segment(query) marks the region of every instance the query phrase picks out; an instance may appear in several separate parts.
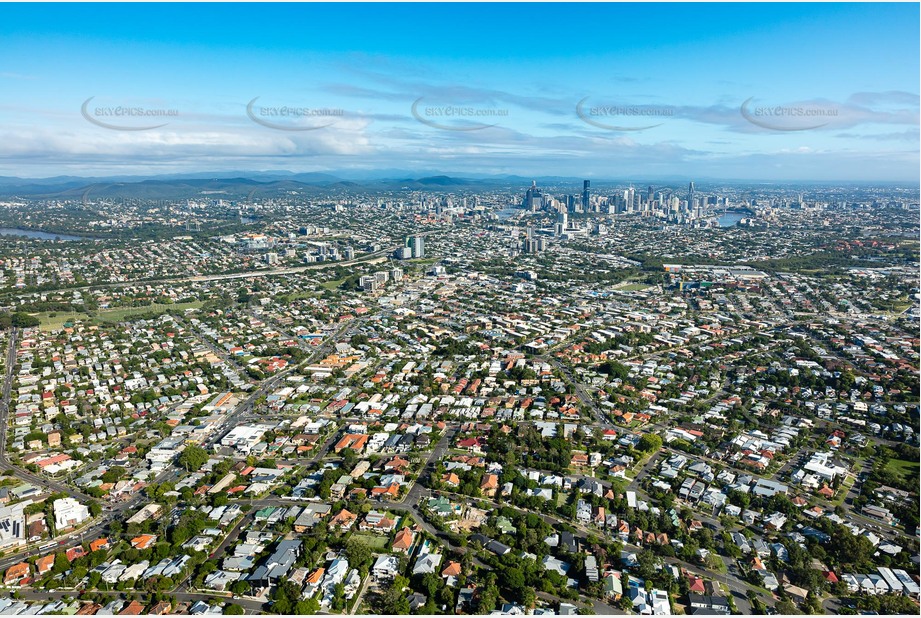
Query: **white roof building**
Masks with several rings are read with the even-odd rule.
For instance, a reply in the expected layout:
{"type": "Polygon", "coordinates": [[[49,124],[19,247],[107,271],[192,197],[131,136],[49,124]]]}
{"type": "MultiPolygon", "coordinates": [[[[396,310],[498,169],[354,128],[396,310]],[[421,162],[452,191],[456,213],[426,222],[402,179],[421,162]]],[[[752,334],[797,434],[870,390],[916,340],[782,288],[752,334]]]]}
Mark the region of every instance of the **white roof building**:
{"type": "Polygon", "coordinates": [[[72,498],[69,497],[60,499],[54,501],[53,505],[55,520],[55,527],[58,531],[76,526],[90,518],[89,508],[72,498]]]}

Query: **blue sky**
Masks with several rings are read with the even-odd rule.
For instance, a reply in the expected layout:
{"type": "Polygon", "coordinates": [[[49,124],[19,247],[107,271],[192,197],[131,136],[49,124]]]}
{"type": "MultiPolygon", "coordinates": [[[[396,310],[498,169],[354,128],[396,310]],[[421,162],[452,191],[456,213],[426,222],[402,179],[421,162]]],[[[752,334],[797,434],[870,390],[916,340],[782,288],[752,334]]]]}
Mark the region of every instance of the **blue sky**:
{"type": "Polygon", "coordinates": [[[318,171],[392,169],[477,174],[563,175],[613,179],[684,178],[791,180],[919,180],[919,6],[915,4],[559,4],[105,5],[0,5],[0,175],[32,176],[172,173],[182,171],[265,170],[318,171]],[[173,111],[166,117],[126,116],[125,108],[173,111]]]}

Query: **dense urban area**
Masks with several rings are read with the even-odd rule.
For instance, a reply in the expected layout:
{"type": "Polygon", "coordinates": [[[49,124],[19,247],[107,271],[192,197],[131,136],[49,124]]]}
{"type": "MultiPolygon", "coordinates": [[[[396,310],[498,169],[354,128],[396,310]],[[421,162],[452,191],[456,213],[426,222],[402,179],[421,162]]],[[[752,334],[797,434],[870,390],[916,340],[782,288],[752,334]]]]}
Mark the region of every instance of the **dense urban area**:
{"type": "Polygon", "coordinates": [[[215,182],[94,186],[57,195],[0,196],[0,340],[4,380],[0,415],[0,614],[760,614],[919,614],[919,199],[917,187],[691,183],[628,186],[597,181],[494,183],[434,177],[372,186],[343,182],[307,191],[279,182],[262,189],[215,182]]]}

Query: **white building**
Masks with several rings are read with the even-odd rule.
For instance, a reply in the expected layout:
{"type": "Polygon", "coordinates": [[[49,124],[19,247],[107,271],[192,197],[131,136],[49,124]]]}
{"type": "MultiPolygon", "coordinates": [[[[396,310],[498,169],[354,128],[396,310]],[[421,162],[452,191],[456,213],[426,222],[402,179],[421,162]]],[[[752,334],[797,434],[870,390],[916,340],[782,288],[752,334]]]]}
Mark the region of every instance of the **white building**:
{"type": "Polygon", "coordinates": [[[27,501],[8,506],[0,507],[0,549],[4,550],[8,547],[20,545],[25,543],[25,536],[26,530],[25,526],[24,509],[32,501],[27,501]]]}
{"type": "Polygon", "coordinates": [[[69,497],[60,499],[54,501],[53,505],[55,520],[55,528],[58,531],[76,526],[90,518],[89,508],[72,498],[69,497]]]}

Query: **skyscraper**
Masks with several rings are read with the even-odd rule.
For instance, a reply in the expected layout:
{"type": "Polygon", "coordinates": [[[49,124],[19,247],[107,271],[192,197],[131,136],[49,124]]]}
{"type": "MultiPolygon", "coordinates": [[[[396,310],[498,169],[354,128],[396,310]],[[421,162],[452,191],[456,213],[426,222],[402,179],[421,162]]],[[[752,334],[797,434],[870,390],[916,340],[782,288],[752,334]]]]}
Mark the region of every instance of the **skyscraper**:
{"type": "Polygon", "coordinates": [[[525,208],[531,211],[536,211],[543,207],[543,198],[541,190],[536,187],[536,181],[532,181],[532,186],[528,188],[525,197],[524,204],[525,208]]]}
{"type": "Polygon", "coordinates": [[[583,212],[589,212],[590,202],[590,181],[585,179],[583,183],[582,204],[582,208],[583,212]]]}
{"type": "Polygon", "coordinates": [[[407,236],[406,247],[410,249],[412,259],[413,258],[424,258],[424,237],[420,235],[407,236]]]}
{"type": "Polygon", "coordinates": [[[558,213],[556,221],[555,230],[555,235],[559,237],[566,233],[568,226],[568,217],[567,212],[563,211],[558,213]]]}
{"type": "Polygon", "coordinates": [[[688,195],[687,200],[688,206],[689,211],[694,208],[695,190],[694,183],[692,180],[689,184],[688,195]]]}

